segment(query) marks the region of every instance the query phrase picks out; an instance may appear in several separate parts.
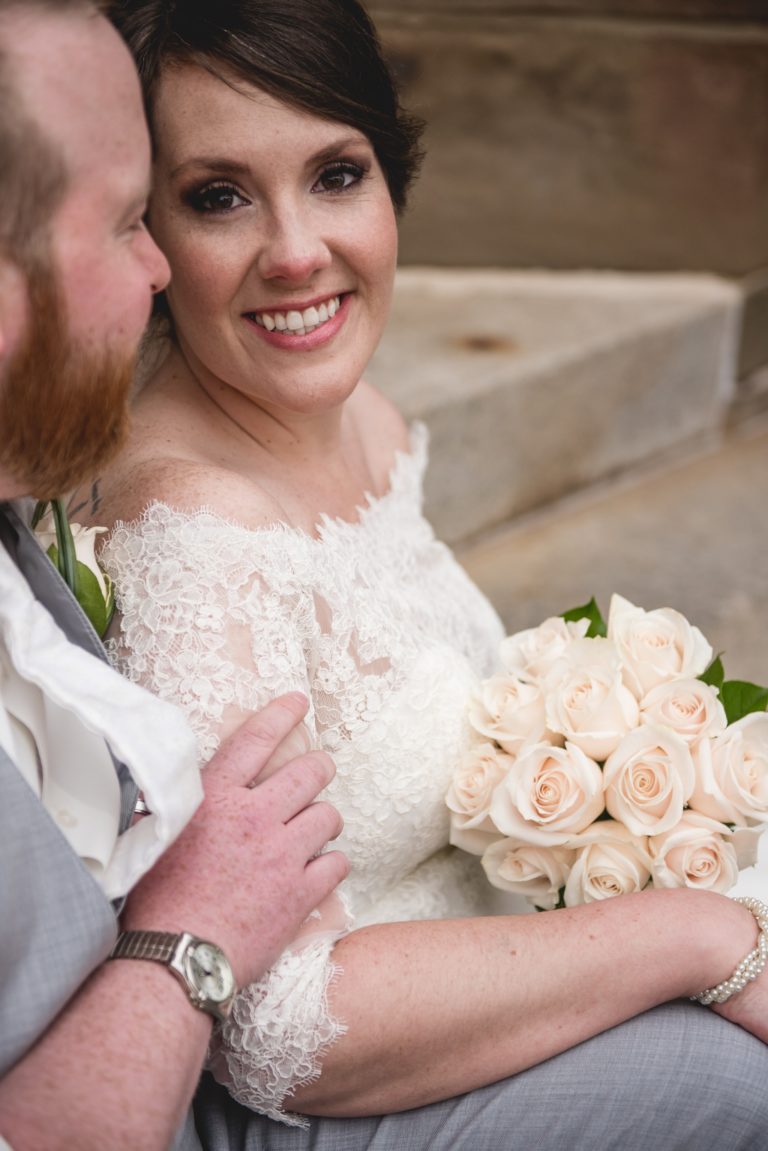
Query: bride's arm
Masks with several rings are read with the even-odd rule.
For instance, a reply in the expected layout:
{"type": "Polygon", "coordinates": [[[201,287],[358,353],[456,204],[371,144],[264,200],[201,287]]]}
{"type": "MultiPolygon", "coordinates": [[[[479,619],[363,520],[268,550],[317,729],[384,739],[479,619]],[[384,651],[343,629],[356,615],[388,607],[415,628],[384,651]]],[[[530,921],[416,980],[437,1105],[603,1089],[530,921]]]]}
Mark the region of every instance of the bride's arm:
{"type": "MultiPolygon", "coordinates": [[[[727,978],[756,942],[757,923],[747,909],[722,896],[685,890],[646,892],[566,910],[522,916],[381,925],[354,932],[336,946],[335,957],[344,972],[330,991],[331,1009],[349,1028],[327,1054],[320,1078],[291,1097],[291,1107],[309,1114],[344,1116],[378,1114],[415,1107],[459,1094],[516,1073],[663,1002],[694,994],[727,978]]],[[[768,1041],[768,972],[719,1010],[768,1041]]]]}

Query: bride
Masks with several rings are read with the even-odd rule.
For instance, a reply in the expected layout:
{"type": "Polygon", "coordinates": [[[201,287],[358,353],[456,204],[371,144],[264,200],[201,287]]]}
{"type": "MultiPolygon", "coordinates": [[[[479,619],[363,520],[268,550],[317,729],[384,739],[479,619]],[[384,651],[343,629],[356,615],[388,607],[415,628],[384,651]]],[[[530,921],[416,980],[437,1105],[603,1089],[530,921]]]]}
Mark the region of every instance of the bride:
{"type": "Polygon", "coordinates": [[[215,1039],[211,1066],[232,1096],[263,1117],[232,1107],[226,1130],[249,1130],[270,1147],[363,1147],[380,1128],[394,1147],[758,1147],[764,1139],[768,973],[713,1011],[688,1003],[659,1007],[724,981],[757,942],[757,924],[749,910],[722,896],[691,891],[654,891],[579,908],[516,918],[484,915],[486,884],[475,859],[450,849],[444,795],[466,738],[464,703],[473,678],[493,672],[502,632],[499,619],[421,517],[421,485],[428,444],[424,427],[407,428],[389,402],[361,379],[386,322],[396,260],[396,219],[418,162],[418,127],[399,107],[371,25],[356,0],[232,0],[216,5],[124,0],[115,16],[142,73],[156,151],[149,225],[173,271],[164,299],[167,353],[136,400],[131,440],[113,467],[94,483],[92,519],[113,529],[100,557],[116,584],[121,620],[112,650],[123,671],[184,708],[198,736],[201,760],[252,710],[282,690],[301,689],[310,698],[309,737],[335,757],[338,776],[327,792],[347,821],[340,844],[353,865],[338,905],[325,908],[261,983],[242,989],[232,1017],[215,1039]]]}

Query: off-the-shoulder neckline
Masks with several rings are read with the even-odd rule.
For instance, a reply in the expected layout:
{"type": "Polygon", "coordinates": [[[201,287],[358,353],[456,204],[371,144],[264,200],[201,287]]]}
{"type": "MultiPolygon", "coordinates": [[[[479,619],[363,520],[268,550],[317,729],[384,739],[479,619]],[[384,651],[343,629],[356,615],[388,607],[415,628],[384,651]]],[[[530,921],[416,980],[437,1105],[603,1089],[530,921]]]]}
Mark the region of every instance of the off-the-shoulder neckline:
{"type": "Polygon", "coordinates": [[[413,421],[409,426],[409,447],[396,450],[388,476],[387,490],[379,497],[369,492],[363,492],[363,503],[356,506],[357,518],[352,520],[322,514],[313,532],[280,521],[261,527],[251,527],[207,505],[191,508],[179,508],[164,500],[156,499],[150,500],[139,517],[131,520],[116,520],[111,533],[122,531],[139,533],[153,521],[153,514],[159,510],[185,522],[192,522],[204,518],[209,522],[252,536],[287,535],[313,542],[321,542],[332,536],[359,532],[377,512],[384,512],[404,493],[421,483],[425,469],[429,434],[426,425],[420,421],[413,421]]]}

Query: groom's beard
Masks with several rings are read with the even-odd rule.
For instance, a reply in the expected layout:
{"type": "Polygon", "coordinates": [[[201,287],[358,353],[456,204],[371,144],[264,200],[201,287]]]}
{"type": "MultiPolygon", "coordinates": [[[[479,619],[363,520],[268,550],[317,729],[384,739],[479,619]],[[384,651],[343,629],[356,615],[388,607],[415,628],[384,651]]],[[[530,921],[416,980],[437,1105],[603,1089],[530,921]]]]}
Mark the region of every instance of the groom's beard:
{"type": "Polygon", "coordinates": [[[108,346],[98,351],[80,345],[69,336],[65,311],[56,288],[53,272],[35,272],[29,275],[29,330],[0,379],[0,469],[22,486],[24,492],[43,500],[61,497],[80,484],[94,478],[102,464],[115,453],[125,438],[128,421],[128,403],[133,377],[135,350],[108,346]]]}

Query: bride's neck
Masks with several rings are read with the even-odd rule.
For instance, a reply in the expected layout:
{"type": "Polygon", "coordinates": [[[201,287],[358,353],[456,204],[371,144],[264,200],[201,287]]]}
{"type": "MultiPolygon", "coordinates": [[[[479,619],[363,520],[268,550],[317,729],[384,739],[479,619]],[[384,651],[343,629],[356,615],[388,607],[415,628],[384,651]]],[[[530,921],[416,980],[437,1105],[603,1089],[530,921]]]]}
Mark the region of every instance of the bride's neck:
{"type": "Polygon", "coordinates": [[[308,405],[306,410],[292,410],[267,402],[260,396],[247,394],[225,383],[177,352],[183,385],[199,400],[202,416],[235,444],[240,441],[250,454],[253,445],[277,461],[294,464],[300,461],[327,460],[341,451],[346,427],[346,401],[324,408],[308,405]]]}

